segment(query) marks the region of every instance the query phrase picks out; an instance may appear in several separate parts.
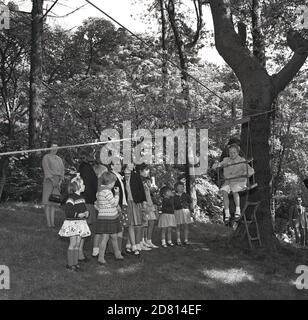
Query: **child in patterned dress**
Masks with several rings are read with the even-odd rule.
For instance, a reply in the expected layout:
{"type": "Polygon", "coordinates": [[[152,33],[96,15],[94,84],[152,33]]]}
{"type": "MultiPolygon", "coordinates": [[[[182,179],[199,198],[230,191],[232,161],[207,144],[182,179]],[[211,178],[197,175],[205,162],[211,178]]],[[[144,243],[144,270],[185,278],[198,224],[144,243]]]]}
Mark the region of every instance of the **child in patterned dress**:
{"type": "Polygon", "coordinates": [[[66,202],[65,207],[65,212],[66,218],[58,234],[62,237],[69,237],[70,241],[67,253],[67,264],[66,268],[71,271],[81,271],[78,261],[81,239],[87,237],[91,235],[91,233],[86,220],[89,214],[86,208],[85,199],[80,195],[85,189],[84,183],[82,179],[79,174],[70,181],[68,186],[69,196],[66,202]]]}

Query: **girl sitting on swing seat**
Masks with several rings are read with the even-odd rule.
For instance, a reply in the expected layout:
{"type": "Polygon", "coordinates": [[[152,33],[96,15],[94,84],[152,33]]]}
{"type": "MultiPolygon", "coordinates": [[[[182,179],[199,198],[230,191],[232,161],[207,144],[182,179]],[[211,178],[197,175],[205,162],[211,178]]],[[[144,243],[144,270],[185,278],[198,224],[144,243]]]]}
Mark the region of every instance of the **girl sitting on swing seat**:
{"type": "Polygon", "coordinates": [[[241,215],[240,206],[240,201],[239,192],[243,191],[247,188],[247,184],[248,178],[254,174],[254,169],[247,163],[245,158],[239,156],[240,148],[237,144],[231,144],[229,147],[229,157],[225,157],[221,162],[216,161],[213,166],[213,170],[214,169],[221,167],[223,168],[224,179],[224,183],[220,190],[223,196],[225,216],[225,223],[228,223],[230,219],[229,200],[229,193],[233,192],[232,193],[236,208],[235,215],[235,220],[239,219],[241,215]]]}

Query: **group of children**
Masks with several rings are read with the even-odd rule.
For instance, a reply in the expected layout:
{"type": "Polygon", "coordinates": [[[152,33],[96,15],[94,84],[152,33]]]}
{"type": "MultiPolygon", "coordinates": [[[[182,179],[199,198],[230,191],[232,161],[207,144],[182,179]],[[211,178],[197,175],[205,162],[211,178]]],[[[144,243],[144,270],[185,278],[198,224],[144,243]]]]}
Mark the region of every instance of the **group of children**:
{"type": "MultiPolygon", "coordinates": [[[[157,192],[157,187],[152,184],[147,165],[143,164],[139,166],[126,166],[124,171],[125,175],[121,175],[111,170],[103,171],[99,175],[95,206],[97,212],[97,216],[92,233],[95,233],[94,242],[95,247],[92,256],[96,256],[99,264],[106,264],[105,256],[108,240],[111,239],[112,249],[116,260],[123,260],[124,258],[119,247],[119,236],[127,230],[128,236],[125,252],[139,255],[141,250],[148,251],[158,248],[152,241],[153,231],[158,220],[157,225],[161,230],[161,246],[165,248],[174,246],[172,239],[172,229],[176,227],[176,246],[188,245],[189,224],[193,222],[192,215],[192,202],[189,195],[184,192],[184,185],[181,181],[176,183],[173,190],[166,186],[162,187],[159,193],[160,201],[153,195],[157,192]],[[181,240],[181,226],[184,226],[184,241],[181,240]]],[[[70,241],[67,253],[67,270],[78,271],[82,270],[79,263],[80,259],[80,245],[85,238],[90,236],[91,232],[87,222],[89,214],[82,194],[85,188],[82,178],[77,174],[70,182],[68,188],[70,194],[65,205],[65,220],[59,232],[61,237],[69,237],[70,241]]]]}
{"type": "MultiPolygon", "coordinates": [[[[110,170],[101,165],[100,170],[95,170],[98,178],[98,183],[95,206],[97,214],[94,233],[94,243],[92,256],[98,258],[98,264],[106,264],[105,256],[108,240],[111,239],[112,249],[116,260],[124,260],[119,243],[119,238],[123,238],[123,232],[127,231],[126,253],[131,253],[138,256],[141,251],[148,251],[158,248],[152,241],[153,231],[157,221],[157,225],[161,230],[161,244],[162,248],[184,245],[188,245],[189,226],[193,221],[193,206],[190,196],[184,192],[184,184],[179,181],[174,186],[174,190],[167,186],[161,188],[159,194],[160,201],[157,201],[157,187],[151,181],[149,168],[146,164],[136,165],[127,165],[123,170],[119,160],[110,164],[110,170]],[[176,243],[172,239],[172,229],[176,227],[176,243]],[[184,242],[181,238],[181,230],[183,226],[184,242]]],[[[71,238],[67,254],[67,269],[76,271],[80,270],[79,262],[84,256],[82,251],[84,238],[90,236],[91,232],[87,222],[89,214],[82,194],[85,188],[82,178],[78,174],[70,181],[69,188],[70,195],[66,202],[65,209],[66,218],[59,232],[59,236],[71,238]]],[[[241,217],[239,193],[247,188],[247,179],[255,173],[242,155],[239,144],[235,143],[230,139],[226,156],[222,155],[220,162],[215,162],[213,169],[223,168],[224,182],[220,189],[224,202],[225,222],[229,221],[230,217],[229,202],[229,194],[232,193],[236,207],[235,212],[235,220],[241,217]]]]}

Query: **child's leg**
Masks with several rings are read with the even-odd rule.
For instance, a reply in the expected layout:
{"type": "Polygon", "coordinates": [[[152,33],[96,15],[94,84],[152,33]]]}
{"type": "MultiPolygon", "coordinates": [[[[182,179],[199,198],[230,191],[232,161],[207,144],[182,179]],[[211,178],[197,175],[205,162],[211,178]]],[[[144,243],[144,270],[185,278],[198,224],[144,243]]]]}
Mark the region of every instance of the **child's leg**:
{"type": "Polygon", "coordinates": [[[45,205],[44,209],[47,223],[47,227],[51,227],[50,214],[50,207],[49,205],[45,205]]]}
{"type": "Polygon", "coordinates": [[[74,250],[76,246],[77,241],[77,237],[75,236],[73,236],[69,238],[70,242],[67,253],[67,265],[70,267],[74,266],[74,256],[75,250],[74,250]]]}
{"type": "Polygon", "coordinates": [[[118,243],[118,239],[117,234],[112,234],[110,235],[113,249],[114,253],[116,259],[121,259],[122,261],[123,257],[121,254],[121,251],[119,250],[118,243]]]}
{"type": "Polygon", "coordinates": [[[102,240],[101,240],[99,248],[99,252],[98,261],[102,263],[104,263],[106,262],[104,256],[105,258],[105,254],[107,243],[109,239],[109,234],[103,234],[102,236],[102,240]]]}
{"type": "Polygon", "coordinates": [[[132,248],[133,251],[136,251],[137,250],[136,246],[135,233],[135,227],[131,225],[128,227],[128,231],[129,239],[128,244],[130,244],[132,248]]]}
{"type": "Polygon", "coordinates": [[[177,240],[177,244],[180,245],[181,243],[181,239],[180,235],[181,229],[181,225],[179,224],[177,224],[176,228],[177,240]]]}
{"type": "Polygon", "coordinates": [[[55,219],[55,206],[50,206],[50,219],[51,227],[55,227],[54,221],[55,219]]]}
{"type": "Polygon", "coordinates": [[[117,235],[117,239],[119,251],[121,252],[122,250],[123,234],[123,228],[122,231],[120,231],[117,235]]]}
{"type": "Polygon", "coordinates": [[[172,244],[172,227],[168,227],[167,229],[168,237],[168,244],[172,244]]]}
{"type": "Polygon", "coordinates": [[[80,242],[79,251],[78,261],[79,260],[85,260],[85,258],[83,250],[84,246],[85,238],[82,238],[80,242]]]}
{"type": "Polygon", "coordinates": [[[81,240],[82,238],[80,236],[76,236],[76,242],[74,250],[74,265],[77,266],[78,264],[79,251],[81,240]]]}
{"type": "Polygon", "coordinates": [[[222,192],[224,205],[225,216],[226,220],[229,220],[230,216],[229,205],[229,196],[227,192],[223,190],[222,192]]]}
{"type": "Polygon", "coordinates": [[[141,248],[140,245],[142,237],[142,228],[140,226],[136,226],[138,227],[135,227],[135,239],[137,248],[140,252],[141,248]]]}
{"type": "Polygon", "coordinates": [[[100,234],[95,234],[93,242],[93,248],[92,255],[93,257],[97,257],[99,253],[99,246],[102,240],[102,238],[100,234]]]}
{"type": "Polygon", "coordinates": [[[161,231],[161,236],[162,246],[166,246],[166,229],[168,229],[163,227],[161,231]]]}
{"type": "Polygon", "coordinates": [[[237,192],[233,192],[233,196],[236,208],[235,215],[236,219],[237,218],[241,215],[240,206],[240,200],[239,193],[237,192]]]}
{"type": "Polygon", "coordinates": [[[184,242],[187,243],[188,243],[189,228],[189,224],[184,224],[184,240],[185,238],[184,242]]]}
{"type": "Polygon", "coordinates": [[[155,220],[149,220],[148,222],[147,237],[148,242],[151,243],[152,241],[152,237],[154,228],[155,220]]]}
{"type": "Polygon", "coordinates": [[[143,231],[142,240],[145,244],[147,241],[147,231],[148,227],[143,227],[143,231]]]}

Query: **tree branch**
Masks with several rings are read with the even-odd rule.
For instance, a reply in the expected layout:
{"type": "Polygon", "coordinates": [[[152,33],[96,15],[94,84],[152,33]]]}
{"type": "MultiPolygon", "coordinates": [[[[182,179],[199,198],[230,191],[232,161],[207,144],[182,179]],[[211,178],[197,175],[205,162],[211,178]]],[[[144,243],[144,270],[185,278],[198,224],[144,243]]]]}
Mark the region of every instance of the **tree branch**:
{"type": "Polygon", "coordinates": [[[256,58],[251,57],[250,52],[247,47],[243,47],[243,42],[240,36],[235,31],[233,21],[232,19],[231,4],[230,0],[209,0],[212,13],[214,25],[216,48],[220,54],[231,68],[233,69],[239,80],[243,84],[250,75],[247,69],[257,71],[266,72],[266,70],[261,66],[256,58]]]}
{"type": "Polygon", "coordinates": [[[293,56],[285,66],[276,74],[275,73],[272,77],[276,95],[283,90],[288,85],[298,72],[301,68],[305,62],[308,56],[308,41],[303,39],[296,31],[290,30],[287,36],[287,41],[289,46],[294,52],[293,56]]]}
{"type": "Polygon", "coordinates": [[[197,20],[197,25],[193,40],[185,46],[188,48],[193,48],[199,40],[201,31],[203,26],[203,19],[202,4],[201,0],[193,0],[194,4],[195,11],[197,20]]]}

